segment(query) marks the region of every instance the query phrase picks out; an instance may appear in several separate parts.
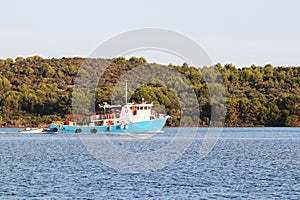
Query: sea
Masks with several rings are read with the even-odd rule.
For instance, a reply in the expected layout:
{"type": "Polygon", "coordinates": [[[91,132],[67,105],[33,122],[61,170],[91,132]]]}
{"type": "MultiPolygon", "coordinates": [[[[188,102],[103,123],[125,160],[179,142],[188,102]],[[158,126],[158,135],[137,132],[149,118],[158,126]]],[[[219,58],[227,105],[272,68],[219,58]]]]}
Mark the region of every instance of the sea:
{"type": "Polygon", "coordinates": [[[166,128],[160,133],[134,135],[128,134],[121,135],[81,134],[18,134],[19,129],[0,128],[0,199],[289,199],[300,200],[300,128],[226,128],[218,129],[219,133],[212,135],[209,131],[215,128],[166,128]]]}

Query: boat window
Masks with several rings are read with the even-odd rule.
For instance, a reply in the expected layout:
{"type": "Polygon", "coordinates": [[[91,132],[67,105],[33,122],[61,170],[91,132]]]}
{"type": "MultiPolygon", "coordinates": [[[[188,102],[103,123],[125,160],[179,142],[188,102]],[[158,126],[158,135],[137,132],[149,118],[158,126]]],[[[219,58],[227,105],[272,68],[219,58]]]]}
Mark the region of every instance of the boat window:
{"type": "Polygon", "coordinates": [[[144,110],[147,110],[147,106],[146,107],[145,105],[144,110]]]}
{"type": "Polygon", "coordinates": [[[143,107],[141,105],[140,110],[143,110],[143,107]]]}
{"type": "Polygon", "coordinates": [[[137,107],[137,110],[139,110],[139,107],[137,107]]]}

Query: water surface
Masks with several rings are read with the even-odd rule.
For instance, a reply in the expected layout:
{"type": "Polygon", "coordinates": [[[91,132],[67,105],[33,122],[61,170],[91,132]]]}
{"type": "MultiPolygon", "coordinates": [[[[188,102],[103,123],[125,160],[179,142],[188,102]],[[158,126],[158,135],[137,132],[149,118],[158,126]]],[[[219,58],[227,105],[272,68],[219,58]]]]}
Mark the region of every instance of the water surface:
{"type": "MultiPolygon", "coordinates": [[[[0,161],[0,199],[38,199],[42,198],[51,199],[118,199],[122,198],[129,199],[139,198],[146,199],[220,199],[225,198],[236,199],[300,199],[300,128],[224,128],[221,136],[214,148],[205,158],[200,159],[199,150],[207,129],[186,128],[185,131],[190,132],[197,131],[197,135],[192,144],[180,158],[161,170],[144,173],[127,173],[110,168],[93,157],[82,143],[79,136],[70,134],[58,135],[17,134],[18,129],[0,129],[0,161]]],[[[138,138],[107,136],[113,144],[128,151],[144,153],[162,148],[170,142],[176,132],[174,128],[166,128],[164,133],[151,138],[138,138]]]]}

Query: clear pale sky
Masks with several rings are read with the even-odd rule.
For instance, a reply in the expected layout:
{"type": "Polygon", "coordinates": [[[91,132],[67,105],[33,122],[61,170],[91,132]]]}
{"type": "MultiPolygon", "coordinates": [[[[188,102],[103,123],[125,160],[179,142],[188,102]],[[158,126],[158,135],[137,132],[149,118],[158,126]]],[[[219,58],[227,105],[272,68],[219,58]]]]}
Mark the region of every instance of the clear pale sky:
{"type": "MultiPolygon", "coordinates": [[[[129,0],[125,1],[107,0],[88,0],[84,1],[74,0],[53,0],[49,1],[33,0],[2,0],[0,4],[1,8],[0,17],[1,22],[0,31],[0,58],[23,56],[40,55],[44,57],[69,57],[78,56],[87,57],[102,42],[118,34],[135,29],[149,27],[162,28],[176,31],[192,39],[202,46],[215,63],[219,62],[223,64],[232,63],[240,67],[254,64],[263,66],[270,62],[273,66],[282,65],[300,65],[300,1],[293,0],[193,0],[180,1],[174,0],[129,0]]],[[[175,63],[180,61],[170,57],[169,61],[163,60],[156,60],[149,53],[149,57],[145,56],[150,61],[175,63]]]]}

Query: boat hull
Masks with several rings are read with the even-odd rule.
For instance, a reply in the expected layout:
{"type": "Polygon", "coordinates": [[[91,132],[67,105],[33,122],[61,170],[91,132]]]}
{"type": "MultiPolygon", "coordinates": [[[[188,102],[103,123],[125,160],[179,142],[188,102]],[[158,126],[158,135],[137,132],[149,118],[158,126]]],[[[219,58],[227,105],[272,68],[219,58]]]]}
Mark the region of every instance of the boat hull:
{"type": "Polygon", "coordinates": [[[161,119],[156,119],[139,122],[130,123],[126,124],[119,125],[105,126],[74,126],[66,125],[54,124],[50,124],[50,130],[51,132],[64,133],[103,133],[107,134],[112,133],[120,133],[118,134],[127,133],[139,133],[152,132],[156,132],[160,131],[163,127],[167,119],[168,118],[159,118],[161,119]]]}
{"type": "Polygon", "coordinates": [[[25,133],[32,134],[36,134],[45,133],[44,129],[42,128],[33,128],[35,129],[30,129],[26,130],[28,129],[21,130],[18,132],[24,134],[25,133]]]}

